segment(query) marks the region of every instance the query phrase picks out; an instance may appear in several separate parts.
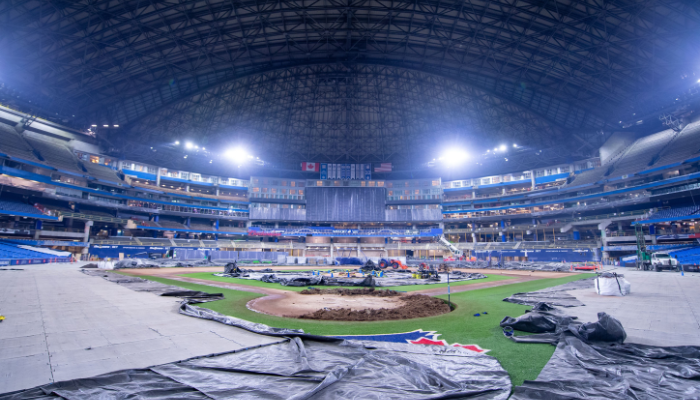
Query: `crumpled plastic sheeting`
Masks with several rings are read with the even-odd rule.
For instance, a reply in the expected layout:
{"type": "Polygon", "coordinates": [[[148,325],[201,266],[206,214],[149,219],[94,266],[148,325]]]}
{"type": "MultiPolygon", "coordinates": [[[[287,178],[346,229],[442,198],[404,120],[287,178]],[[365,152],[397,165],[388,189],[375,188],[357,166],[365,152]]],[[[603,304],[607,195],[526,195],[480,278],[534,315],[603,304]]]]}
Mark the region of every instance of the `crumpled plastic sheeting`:
{"type": "Polygon", "coordinates": [[[84,274],[92,276],[97,276],[126,287],[135,291],[149,292],[164,296],[168,296],[177,297],[188,300],[192,303],[200,303],[220,300],[224,299],[224,295],[220,293],[209,293],[197,291],[184,290],[180,287],[168,285],[136,277],[122,275],[106,271],[88,270],[81,270],[84,274]]]}
{"type": "MultiPolygon", "coordinates": [[[[312,275],[311,272],[301,273],[276,272],[272,274],[266,274],[259,271],[254,272],[246,272],[227,274],[212,274],[216,276],[237,278],[241,279],[258,280],[270,283],[278,283],[283,286],[295,286],[299,287],[318,286],[348,286],[371,287],[385,287],[411,285],[427,285],[447,282],[447,274],[440,274],[441,281],[433,280],[412,278],[411,273],[404,273],[389,271],[384,271],[384,277],[378,278],[368,275],[364,277],[347,277],[343,271],[336,271],[337,276],[332,277],[325,275],[312,275]]],[[[478,273],[464,273],[460,271],[456,271],[450,274],[450,281],[455,282],[479,279],[483,279],[488,276],[478,273]]]]}
{"type": "Polygon", "coordinates": [[[593,280],[596,278],[588,278],[570,282],[565,284],[556,286],[533,292],[520,293],[516,293],[504,300],[504,301],[518,304],[534,306],[541,302],[556,306],[569,307],[583,306],[584,304],[573,296],[567,293],[568,290],[573,290],[593,288],[593,280]]]}
{"type": "Polygon", "coordinates": [[[537,334],[522,336],[510,336],[511,340],[521,343],[548,343],[556,346],[564,335],[571,334],[585,341],[617,343],[623,343],[626,338],[626,333],[621,323],[613,317],[603,312],[598,313],[598,321],[584,323],[574,320],[577,318],[562,314],[559,310],[544,303],[540,303],[525,315],[517,318],[505,317],[499,325],[504,328],[508,326],[518,330],[537,334]]]}
{"type": "Polygon", "coordinates": [[[205,260],[190,261],[167,259],[152,259],[130,258],[119,261],[114,264],[114,269],[145,268],[159,268],[182,267],[220,266],[225,264],[221,262],[218,263],[205,260]]]}
{"type": "Polygon", "coordinates": [[[321,336],[308,335],[301,329],[279,328],[271,327],[267,325],[248,321],[230,316],[224,315],[212,310],[190,305],[187,301],[183,301],[180,306],[179,313],[185,315],[198,318],[216,321],[227,325],[239,328],[255,333],[271,336],[300,336],[312,338],[318,340],[328,340],[332,341],[337,339],[321,336]]]}
{"type": "Polygon", "coordinates": [[[634,344],[591,344],[569,333],[562,337],[554,354],[535,381],[525,381],[523,385],[515,388],[511,400],[595,399],[637,400],[700,399],[700,346],[659,347],[634,344]]]}
{"type": "Polygon", "coordinates": [[[302,399],[314,400],[337,399],[454,399],[504,400],[509,397],[511,386],[509,376],[495,358],[456,347],[442,346],[419,346],[408,344],[336,340],[331,342],[297,338],[278,343],[206,357],[201,357],[139,370],[128,370],[105,374],[97,377],[56,383],[16,393],[4,398],[8,400],[64,398],[77,400],[98,398],[181,399],[302,399]]]}
{"type": "Polygon", "coordinates": [[[515,318],[507,316],[501,321],[500,326],[503,328],[508,326],[518,331],[534,333],[541,333],[554,332],[560,326],[567,326],[578,318],[563,314],[559,310],[544,303],[539,303],[531,310],[522,316],[515,318]]]}

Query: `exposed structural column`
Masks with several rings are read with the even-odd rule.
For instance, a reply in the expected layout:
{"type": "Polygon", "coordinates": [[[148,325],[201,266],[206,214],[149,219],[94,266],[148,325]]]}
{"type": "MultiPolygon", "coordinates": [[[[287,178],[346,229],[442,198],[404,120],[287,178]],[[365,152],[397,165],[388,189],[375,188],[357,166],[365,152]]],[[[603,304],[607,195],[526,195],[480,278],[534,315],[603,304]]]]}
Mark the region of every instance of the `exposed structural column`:
{"type": "Polygon", "coordinates": [[[505,221],[503,220],[501,220],[499,224],[500,226],[501,231],[499,233],[501,237],[501,242],[507,242],[507,236],[505,230],[505,221]]]}
{"type": "Polygon", "coordinates": [[[42,226],[43,222],[42,221],[37,219],[35,222],[35,227],[34,240],[38,240],[40,237],[41,232],[43,225],[42,226]]]}
{"type": "Polygon", "coordinates": [[[161,169],[159,168],[157,168],[156,177],[156,186],[160,187],[161,175],[161,169]]]}
{"type": "Polygon", "coordinates": [[[84,231],[84,235],[83,242],[89,242],[90,232],[90,228],[93,226],[94,222],[90,220],[91,221],[86,221],[84,231]]]}
{"type": "Polygon", "coordinates": [[[532,170],[530,171],[531,179],[531,189],[534,190],[535,190],[536,184],[535,174],[534,170],[532,170]]]}

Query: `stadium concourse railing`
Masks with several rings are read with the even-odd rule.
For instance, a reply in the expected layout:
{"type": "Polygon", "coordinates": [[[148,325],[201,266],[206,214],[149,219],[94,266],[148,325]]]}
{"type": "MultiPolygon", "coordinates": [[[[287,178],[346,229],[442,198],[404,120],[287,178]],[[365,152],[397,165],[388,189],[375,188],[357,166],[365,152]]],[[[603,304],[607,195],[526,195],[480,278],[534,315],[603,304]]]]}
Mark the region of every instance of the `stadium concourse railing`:
{"type": "Polygon", "coordinates": [[[422,236],[441,236],[442,230],[438,228],[424,229],[331,229],[303,228],[269,228],[253,227],[248,230],[249,235],[274,236],[305,236],[310,234],[317,236],[393,236],[399,237],[422,236]]]}
{"type": "Polygon", "coordinates": [[[112,217],[109,217],[94,215],[61,211],[57,213],[65,218],[71,218],[83,220],[89,220],[101,222],[106,222],[123,224],[127,224],[129,221],[128,219],[124,219],[112,217]]]}
{"type": "Polygon", "coordinates": [[[585,221],[591,221],[611,219],[626,217],[643,216],[648,214],[649,210],[634,210],[636,211],[603,214],[585,217],[569,218],[556,218],[557,223],[550,225],[540,224],[542,225],[534,225],[530,224],[524,225],[516,225],[508,226],[503,228],[497,227],[468,228],[458,229],[445,229],[445,234],[476,233],[488,233],[504,231],[519,231],[535,229],[555,229],[563,226],[569,223],[585,221]]]}

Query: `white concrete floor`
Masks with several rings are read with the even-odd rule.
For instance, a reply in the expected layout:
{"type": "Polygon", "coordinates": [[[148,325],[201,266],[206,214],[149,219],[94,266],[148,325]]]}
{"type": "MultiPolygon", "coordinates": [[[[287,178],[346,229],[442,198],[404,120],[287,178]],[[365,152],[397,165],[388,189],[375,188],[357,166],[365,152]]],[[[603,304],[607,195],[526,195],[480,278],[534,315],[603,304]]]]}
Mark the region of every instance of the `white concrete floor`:
{"type": "Polygon", "coordinates": [[[582,322],[597,321],[597,312],[604,311],[621,321],[628,335],[626,342],[659,346],[700,345],[700,273],[686,273],[682,277],[680,272],[669,272],[639,271],[629,268],[618,268],[610,271],[623,274],[625,279],[631,283],[631,293],[624,297],[596,295],[594,288],[569,292],[585,304],[585,307],[575,307],[564,309],[567,314],[578,316],[582,322]]]}
{"type": "Polygon", "coordinates": [[[29,388],[53,382],[92,376],[112,371],[131,368],[141,368],[199,356],[279,341],[279,339],[259,335],[215,322],[180,315],[177,311],[179,302],[177,298],[162,297],[146,292],[136,292],[98,277],[91,277],[80,272],[78,263],[20,266],[23,271],[0,271],[0,314],[6,318],[0,325],[0,393],[29,388]]]}

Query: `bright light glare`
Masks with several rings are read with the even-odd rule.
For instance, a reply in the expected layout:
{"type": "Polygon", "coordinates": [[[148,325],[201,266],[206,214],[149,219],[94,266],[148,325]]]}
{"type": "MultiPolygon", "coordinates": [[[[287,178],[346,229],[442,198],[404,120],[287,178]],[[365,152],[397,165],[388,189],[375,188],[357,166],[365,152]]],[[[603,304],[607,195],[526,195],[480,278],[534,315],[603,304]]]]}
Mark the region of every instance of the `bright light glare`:
{"type": "Polygon", "coordinates": [[[517,145],[517,144],[514,143],[513,146],[515,148],[519,147],[517,145]]]}
{"type": "Polygon", "coordinates": [[[173,144],[178,145],[181,143],[179,141],[174,141],[176,142],[173,144]]]}
{"type": "Polygon", "coordinates": [[[232,161],[245,161],[246,158],[253,158],[253,156],[249,154],[248,153],[245,149],[238,147],[239,148],[228,149],[230,150],[226,151],[225,156],[232,161]]]}
{"type": "Polygon", "coordinates": [[[457,149],[450,149],[445,152],[439,159],[444,161],[448,165],[453,166],[461,164],[469,158],[469,155],[465,151],[457,149]]]}
{"type": "Polygon", "coordinates": [[[501,145],[500,148],[501,151],[505,151],[507,148],[507,146],[505,145],[501,145]]]}
{"type": "Polygon", "coordinates": [[[191,149],[195,146],[190,142],[187,142],[186,141],[185,146],[187,149],[191,149]]]}

